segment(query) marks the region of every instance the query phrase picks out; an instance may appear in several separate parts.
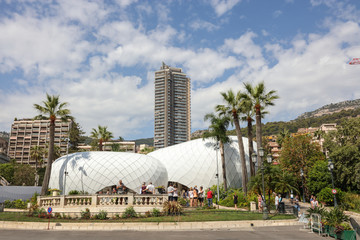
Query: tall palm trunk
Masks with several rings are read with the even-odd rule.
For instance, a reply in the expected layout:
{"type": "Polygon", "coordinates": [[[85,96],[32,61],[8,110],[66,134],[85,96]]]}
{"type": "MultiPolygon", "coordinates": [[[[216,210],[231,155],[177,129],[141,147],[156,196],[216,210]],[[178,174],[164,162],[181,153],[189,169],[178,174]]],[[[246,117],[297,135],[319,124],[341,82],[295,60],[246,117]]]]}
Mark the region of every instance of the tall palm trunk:
{"type": "Polygon", "coordinates": [[[262,146],[262,140],[261,135],[262,137],[261,120],[261,115],[260,106],[258,103],[255,107],[256,113],[256,133],[257,151],[257,162],[259,163],[259,167],[263,166],[262,165],[262,159],[259,154],[259,150],[262,146]]]}
{"type": "Polygon", "coordinates": [[[103,151],[103,141],[100,137],[99,142],[99,151],[103,151]]]}
{"type": "Polygon", "coordinates": [[[224,184],[224,190],[227,191],[227,184],[226,171],[225,156],[224,145],[222,141],[220,141],[219,140],[220,150],[222,165],[223,180],[224,184]]]}
{"type": "Polygon", "coordinates": [[[251,157],[253,152],[253,134],[252,121],[251,117],[248,117],[247,120],[248,126],[247,124],[248,136],[248,140],[249,152],[249,156],[250,174],[251,176],[255,176],[255,167],[251,157]]]}
{"type": "Polygon", "coordinates": [[[244,147],[242,139],[242,134],[241,132],[239,120],[236,111],[233,111],[232,114],[233,114],[233,118],[236,131],[238,140],[238,142],[240,157],[242,169],[242,187],[245,195],[247,195],[247,184],[248,180],[247,175],[247,171],[246,164],[244,147]]]}
{"type": "Polygon", "coordinates": [[[54,139],[55,121],[55,117],[51,115],[50,119],[49,136],[50,134],[49,143],[49,147],[48,154],[47,165],[46,169],[42,186],[41,193],[42,196],[46,195],[48,188],[50,178],[51,170],[54,154],[54,139]]]}

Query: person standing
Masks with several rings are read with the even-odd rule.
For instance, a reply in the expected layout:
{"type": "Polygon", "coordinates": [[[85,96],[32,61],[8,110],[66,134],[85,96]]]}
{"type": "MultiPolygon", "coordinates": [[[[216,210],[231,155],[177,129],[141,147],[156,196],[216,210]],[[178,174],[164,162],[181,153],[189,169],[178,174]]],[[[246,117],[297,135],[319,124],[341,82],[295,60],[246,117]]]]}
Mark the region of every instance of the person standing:
{"type": "Polygon", "coordinates": [[[259,212],[262,212],[263,210],[263,200],[261,195],[259,193],[258,195],[258,206],[259,212]]]}
{"type": "Polygon", "coordinates": [[[208,190],[207,195],[208,207],[212,207],[213,203],[213,193],[209,187],[208,190]]]}
{"type": "Polygon", "coordinates": [[[198,201],[199,199],[199,204],[202,208],[204,205],[204,191],[202,186],[200,186],[199,192],[198,196],[199,194],[198,201]]]}
{"type": "Polygon", "coordinates": [[[238,196],[235,191],[233,198],[233,199],[235,210],[237,210],[238,198],[238,196]]]}
{"type": "Polygon", "coordinates": [[[167,188],[168,196],[168,200],[169,202],[173,201],[173,193],[174,189],[172,184],[170,182],[168,189],[167,188]]]}
{"type": "Polygon", "coordinates": [[[198,193],[197,186],[195,186],[193,192],[194,197],[193,204],[196,208],[198,205],[198,193]]]}
{"type": "Polygon", "coordinates": [[[279,197],[275,192],[275,208],[277,212],[279,209],[279,197]]]}
{"type": "Polygon", "coordinates": [[[176,186],[177,185],[174,185],[173,190],[173,201],[176,202],[177,202],[178,198],[178,190],[176,186]]]}
{"type": "Polygon", "coordinates": [[[119,180],[119,183],[116,187],[118,195],[119,194],[124,194],[125,192],[126,187],[125,186],[123,182],[121,181],[123,180],[119,180]]]}
{"type": "Polygon", "coordinates": [[[148,193],[151,194],[155,194],[155,187],[152,183],[151,181],[148,186],[147,186],[145,190],[147,194],[148,193]]]}
{"type": "Polygon", "coordinates": [[[194,190],[191,186],[190,189],[188,193],[189,193],[190,205],[190,207],[193,207],[194,201],[194,190]]]}

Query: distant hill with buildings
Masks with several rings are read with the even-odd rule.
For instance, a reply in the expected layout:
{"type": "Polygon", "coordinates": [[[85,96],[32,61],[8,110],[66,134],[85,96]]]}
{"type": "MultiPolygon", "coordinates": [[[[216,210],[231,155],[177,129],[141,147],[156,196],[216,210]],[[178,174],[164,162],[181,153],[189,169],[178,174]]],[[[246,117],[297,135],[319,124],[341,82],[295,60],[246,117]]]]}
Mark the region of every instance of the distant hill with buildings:
{"type": "Polygon", "coordinates": [[[322,116],[340,112],[344,110],[352,110],[360,108],[360,99],[355,99],[357,100],[351,100],[328,104],[322,107],[310,112],[306,112],[302,114],[294,120],[297,120],[314,117],[320,117],[322,116]]]}

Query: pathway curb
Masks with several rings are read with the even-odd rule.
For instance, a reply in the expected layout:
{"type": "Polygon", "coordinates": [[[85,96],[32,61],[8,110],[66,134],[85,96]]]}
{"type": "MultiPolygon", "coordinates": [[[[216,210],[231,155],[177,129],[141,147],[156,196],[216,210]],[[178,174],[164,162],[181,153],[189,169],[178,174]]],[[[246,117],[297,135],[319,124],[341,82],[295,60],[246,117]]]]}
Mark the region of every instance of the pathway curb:
{"type": "MultiPolygon", "coordinates": [[[[294,219],[289,220],[265,220],[229,221],[220,221],[198,222],[182,222],[138,223],[97,223],[50,223],[50,230],[62,230],[85,231],[117,231],[121,230],[142,231],[170,231],[176,230],[180,231],[185,230],[212,230],[239,229],[244,228],[248,229],[253,227],[286,226],[295,226],[297,225],[302,226],[303,224],[294,219]]],[[[22,222],[0,221],[0,229],[11,229],[34,230],[47,230],[48,226],[48,222],[22,222]]]]}

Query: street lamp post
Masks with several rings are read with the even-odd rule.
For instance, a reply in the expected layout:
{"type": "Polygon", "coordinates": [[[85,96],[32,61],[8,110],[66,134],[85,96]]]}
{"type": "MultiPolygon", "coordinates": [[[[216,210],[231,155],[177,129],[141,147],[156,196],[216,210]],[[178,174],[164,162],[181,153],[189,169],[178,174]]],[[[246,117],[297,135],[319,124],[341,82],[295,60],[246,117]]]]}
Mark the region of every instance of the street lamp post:
{"type": "Polygon", "coordinates": [[[215,146],[216,152],[216,161],[217,171],[216,175],[217,179],[217,200],[216,204],[220,203],[219,202],[219,174],[218,159],[218,154],[219,146],[219,142],[217,142],[215,146]]]}
{"type": "MultiPolygon", "coordinates": [[[[334,165],[331,159],[329,157],[328,162],[328,168],[331,174],[332,184],[332,188],[335,189],[334,182],[333,173],[334,165]]],[[[337,207],[336,193],[333,193],[334,197],[334,206],[337,207]]]]}
{"type": "MultiPolygon", "coordinates": [[[[268,219],[268,212],[265,195],[264,175],[264,169],[265,169],[263,160],[264,154],[264,150],[263,148],[259,148],[259,154],[262,164],[261,163],[262,181],[262,188],[264,204],[263,214],[263,218],[264,220],[268,219]]],[[[257,161],[257,155],[258,154],[254,153],[252,155],[252,162],[255,164],[257,161]]],[[[267,160],[269,164],[270,163],[272,162],[272,157],[269,153],[267,156],[267,160]]]]}
{"type": "Polygon", "coordinates": [[[300,174],[302,182],[302,187],[303,197],[303,201],[305,204],[305,192],[304,194],[305,191],[303,178],[304,174],[302,167],[300,170],[300,174]]]}

